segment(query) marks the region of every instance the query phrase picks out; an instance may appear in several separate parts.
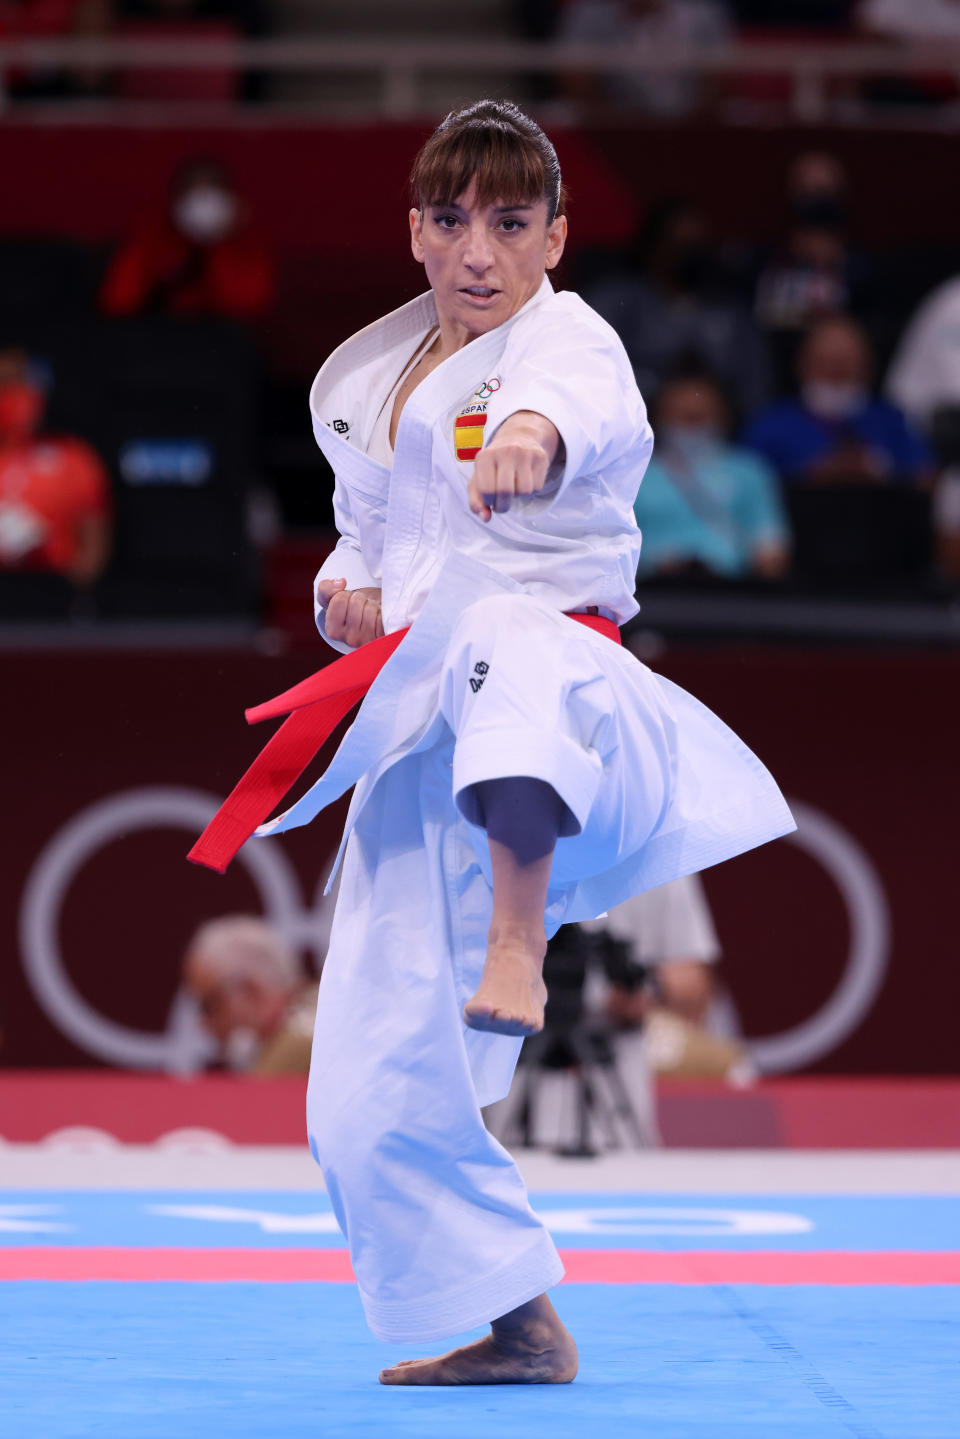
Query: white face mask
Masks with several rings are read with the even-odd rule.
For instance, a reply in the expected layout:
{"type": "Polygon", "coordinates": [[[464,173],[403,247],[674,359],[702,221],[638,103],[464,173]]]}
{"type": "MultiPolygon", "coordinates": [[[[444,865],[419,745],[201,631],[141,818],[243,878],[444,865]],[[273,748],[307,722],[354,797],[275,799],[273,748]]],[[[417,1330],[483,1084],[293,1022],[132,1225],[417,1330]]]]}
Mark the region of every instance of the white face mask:
{"type": "Polygon", "coordinates": [[[850,419],[864,408],[868,399],[868,392],[863,386],[852,383],[839,383],[827,381],[808,381],[802,388],[803,403],[816,417],[826,420],[839,421],[850,419]]]}
{"type": "Polygon", "coordinates": [[[175,202],[173,214],[178,228],[190,239],[200,243],[213,243],[223,238],[235,224],[238,203],[230,192],[215,186],[202,185],[188,190],[175,202]]]}
{"type": "Polygon", "coordinates": [[[664,452],[671,452],[688,463],[712,458],[721,447],[721,437],[711,426],[673,425],[662,425],[657,432],[656,438],[664,452]]]}

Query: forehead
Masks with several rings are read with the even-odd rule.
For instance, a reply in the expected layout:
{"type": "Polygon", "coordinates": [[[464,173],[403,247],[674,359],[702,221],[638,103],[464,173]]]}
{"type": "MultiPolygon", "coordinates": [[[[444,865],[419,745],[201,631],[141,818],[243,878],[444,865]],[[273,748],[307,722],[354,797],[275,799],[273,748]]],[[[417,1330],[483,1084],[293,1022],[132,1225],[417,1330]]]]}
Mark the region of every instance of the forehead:
{"type": "Polygon", "coordinates": [[[679,379],[668,382],[664,387],[661,398],[661,405],[706,405],[715,406],[722,403],[721,397],[714,385],[708,382],[693,380],[679,379]]]}
{"type": "Polygon", "coordinates": [[[854,355],[859,356],[866,351],[863,337],[857,331],[842,325],[825,325],[813,333],[809,341],[808,351],[816,356],[841,353],[847,356],[854,355]]]}
{"type": "Polygon", "coordinates": [[[451,206],[467,212],[478,212],[503,213],[520,210],[535,213],[541,209],[546,214],[547,204],[545,197],[539,195],[527,196],[506,194],[494,191],[485,193],[482,185],[475,176],[458,194],[425,200],[425,207],[434,209],[451,206]]]}

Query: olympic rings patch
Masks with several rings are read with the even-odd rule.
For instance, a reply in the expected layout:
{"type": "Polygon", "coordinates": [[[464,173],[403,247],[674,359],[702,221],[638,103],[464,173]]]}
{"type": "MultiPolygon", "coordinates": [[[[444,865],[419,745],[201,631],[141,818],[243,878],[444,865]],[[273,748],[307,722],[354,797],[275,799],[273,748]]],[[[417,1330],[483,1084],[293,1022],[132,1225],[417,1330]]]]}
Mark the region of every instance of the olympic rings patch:
{"type": "Polygon", "coordinates": [[[474,398],[483,401],[487,400],[500,389],[501,383],[499,377],[493,377],[481,383],[481,384],[474,393],[474,398]]]}

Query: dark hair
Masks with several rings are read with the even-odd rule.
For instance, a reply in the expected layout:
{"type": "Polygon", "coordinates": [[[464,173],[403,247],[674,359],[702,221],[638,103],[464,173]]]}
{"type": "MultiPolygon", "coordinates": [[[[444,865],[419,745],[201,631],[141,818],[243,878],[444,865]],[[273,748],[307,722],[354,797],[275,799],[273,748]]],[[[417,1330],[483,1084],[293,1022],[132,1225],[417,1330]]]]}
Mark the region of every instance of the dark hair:
{"type": "Polygon", "coordinates": [[[499,199],[508,204],[546,199],[548,224],[563,210],[566,199],[555,149],[541,128],[509,100],[483,100],[449,113],[418,153],[409,179],[416,205],[422,210],[425,205],[452,204],[476,180],[478,204],[486,207],[499,199]]]}

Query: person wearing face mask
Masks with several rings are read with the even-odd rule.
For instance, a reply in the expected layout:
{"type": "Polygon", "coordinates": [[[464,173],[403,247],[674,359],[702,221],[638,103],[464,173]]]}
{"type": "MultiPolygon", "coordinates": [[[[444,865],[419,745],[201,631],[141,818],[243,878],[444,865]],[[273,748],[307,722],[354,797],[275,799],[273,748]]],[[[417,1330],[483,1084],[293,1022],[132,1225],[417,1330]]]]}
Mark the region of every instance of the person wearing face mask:
{"type": "Polygon", "coordinates": [[[795,368],[798,348],[807,327],[820,317],[847,311],[860,314],[871,306],[875,289],[875,262],[868,254],[851,248],[847,234],[850,200],[846,173],[838,156],[826,151],[801,151],[788,170],[786,199],[787,223],[780,241],[758,266],[754,298],[754,315],[765,334],[775,363],[778,389],[788,392],[795,368]]]}
{"type": "Polygon", "coordinates": [[[712,577],[735,580],[756,576],[773,580],[783,575],[789,562],[789,532],[774,474],[760,457],[728,443],[730,413],[721,385],[707,372],[690,369],[665,382],[658,393],[655,417],[655,450],[633,507],[643,538],[638,578],[685,579],[712,577]]]}
{"type": "Polygon", "coordinates": [[[213,160],[193,160],[183,167],[174,181],[170,205],[164,215],[149,221],[120,248],[111,262],[99,297],[102,310],[115,316],[155,313],[219,316],[243,320],[259,318],[269,310],[275,289],[272,259],[250,225],[245,204],[222,165],[213,160]]]}
{"type": "Polygon", "coordinates": [[[798,396],[775,404],[755,415],[745,430],[744,443],[768,460],[785,484],[923,484],[932,481],[934,460],[924,440],[910,425],[900,410],[872,394],[873,357],[865,330],[852,318],[840,314],[821,319],[808,330],[798,354],[798,396]]]}
{"type": "Polygon", "coordinates": [[[584,290],[585,299],[618,332],[630,359],[641,392],[653,397],[660,383],[690,356],[719,377],[743,413],[755,408],[769,398],[769,360],[763,338],[746,309],[727,294],[727,278],[717,258],[718,247],[707,217],[694,201],[679,196],[663,199],[650,212],[622,268],[608,274],[584,290]]]}
{"type": "Polygon", "coordinates": [[[46,390],[41,372],[32,364],[24,351],[13,347],[0,349],[0,571],[43,571],[61,574],[81,588],[91,585],[104,569],[110,550],[110,493],[106,473],[97,455],[83,440],[68,436],[40,436],[39,432],[46,404],[46,390]]]}

